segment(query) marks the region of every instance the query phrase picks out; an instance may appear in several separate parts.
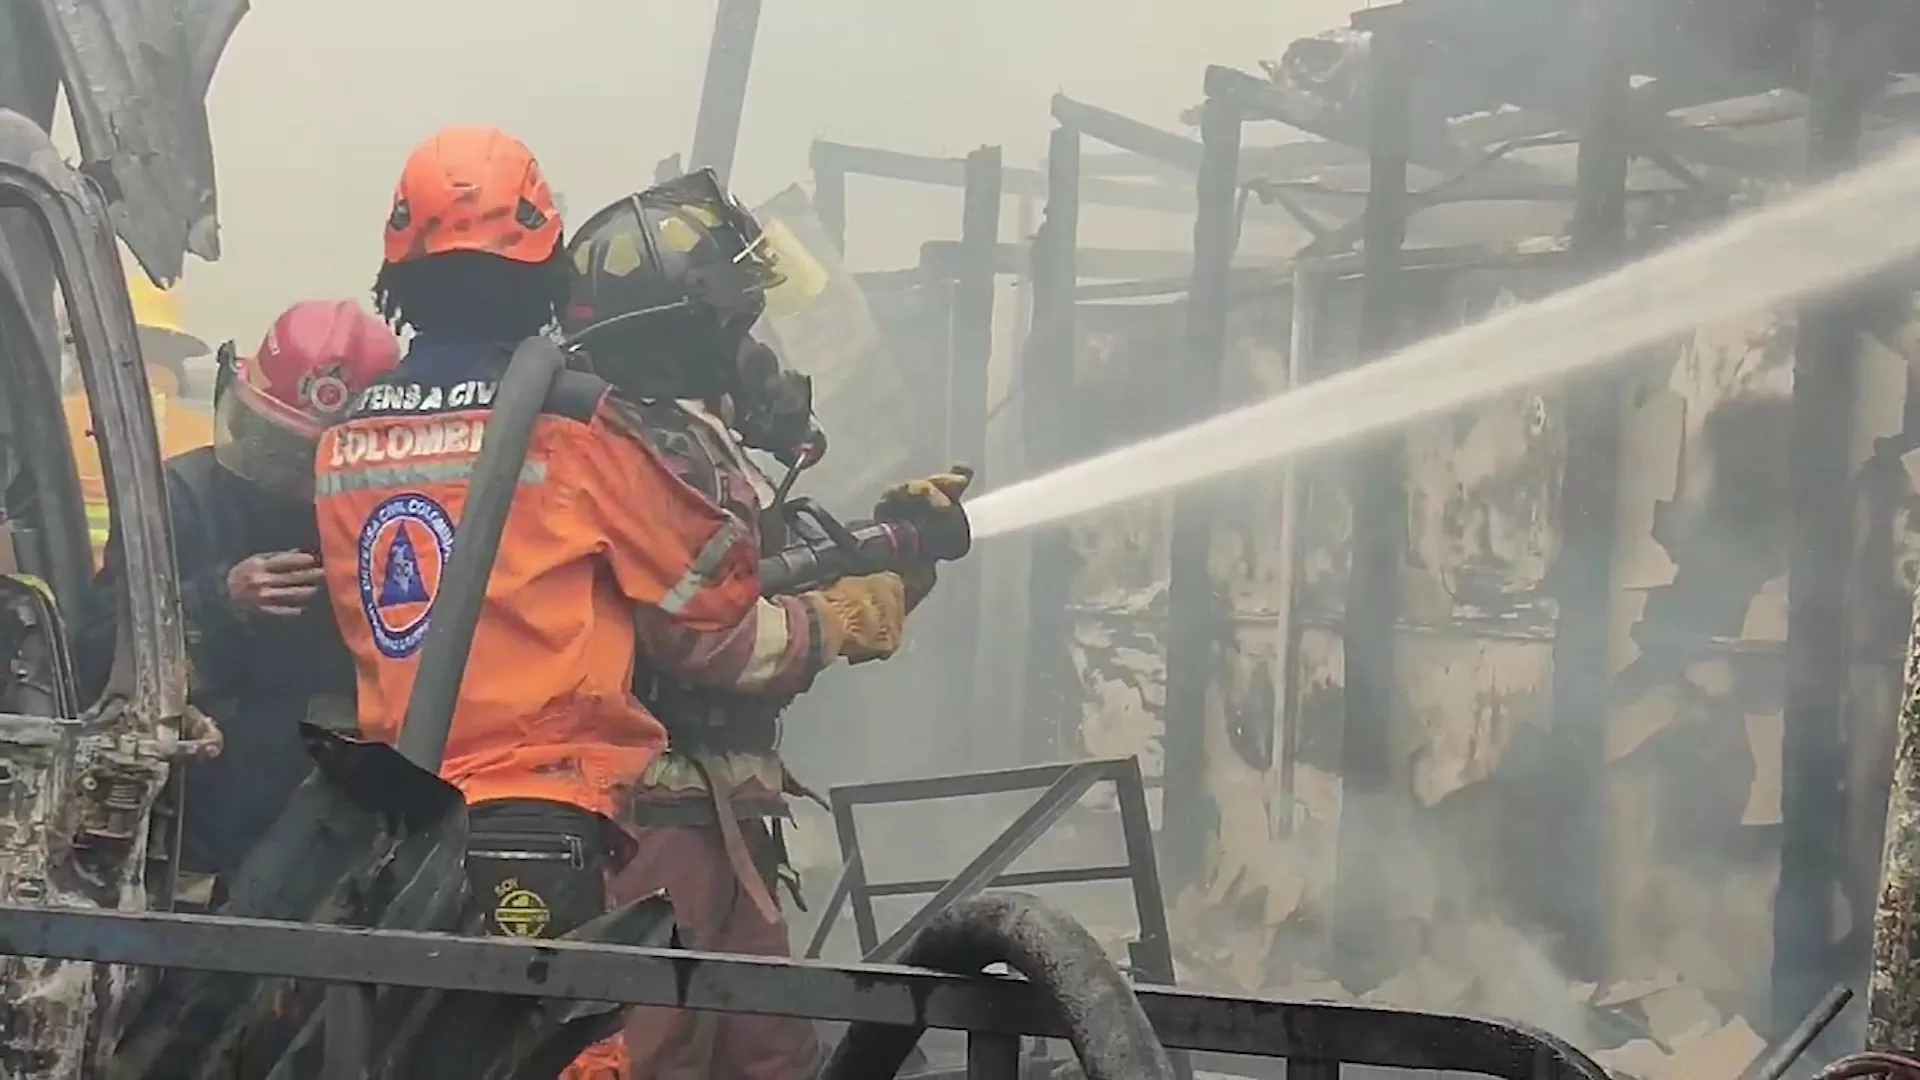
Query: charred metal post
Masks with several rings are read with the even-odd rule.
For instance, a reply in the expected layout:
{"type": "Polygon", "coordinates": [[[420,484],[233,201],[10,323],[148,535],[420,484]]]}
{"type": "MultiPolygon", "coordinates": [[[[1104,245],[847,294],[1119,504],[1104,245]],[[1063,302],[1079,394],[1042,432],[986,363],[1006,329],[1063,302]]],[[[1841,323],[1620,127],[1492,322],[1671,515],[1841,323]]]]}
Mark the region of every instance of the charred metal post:
{"type": "Polygon", "coordinates": [[[817,216],[835,247],[836,253],[844,257],[846,249],[847,209],[847,174],[844,169],[828,168],[816,162],[813,167],[814,175],[813,203],[817,216]]]}
{"type": "Polygon", "coordinates": [[[763,0],[719,0],[690,155],[691,168],[712,167],[722,182],[728,182],[734,161],[763,0]]]}
{"type": "MultiPolygon", "coordinates": [[[[1866,322],[1862,295],[1857,292],[1813,300],[1801,308],[1790,411],[1792,546],[1789,565],[1783,758],[1781,867],[1775,904],[1771,1031],[1786,1033],[1838,978],[1832,935],[1836,886],[1841,880],[1846,815],[1844,735],[1849,625],[1846,596],[1853,548],[1852,420],[1858,392],[1859,340],[1866,322]]],[[[1817,183],[1858,165],[1867,110],[1884,84],[1886,22],[1875,15],[1878,0],[1823,0],[1814,6],[1807,129],[1808,178],[1817,183]]],[[[1890,1007],[1920,1018],[1920,999],[1906,995],[1898,1006],[1884,999],[1876,976],[1871,999],[1876,1029],[1888,1018],[1876,1010],[1890,1007]]],[[[1894,973],[1911,980],[1911,964],[1904,955],[1894,973]]]]}
{"type": "MultiPolygon", "coordinates": [[[[1165,705],[1163,709],[1163,849],[1169,858],[1167,870],[1173,891],[1203,880],[1206,839],[1212,825],[1204,784],[1207,690],[1214,671],[1213,648],[1223,631],[1219,614],[1225,599],[1217,594],[1208,563],[1219,491],[1209,484],[1180,488],[1175,497],[1170,543],[1165,705]]],[[[1198,200],[1183,376],[1174,422],[1194,422],[1216,413],[1221,405],[1231,294],[1232,261],[1237,241],[1236,203],[1244,111],[1232,90],[1231,71],[1209,67],[1201,124],[1203,150],[1195,192],[1198,200]]]]}
{"type": "MultiPolygon", "coordinates": [[[[1332,960],[1343,984],[1357,992],[1377,986],[1388,974],[1381,948],[1389,891],[1382,877],[1377,845],[1394,824],[1386,803],[1391,775],[1389,733],[1396,697],[1396,627],[1406,525],[1404,441],[1399,436],[1384,436],[1355,451],[1349,467],[1353,552],[1344,601],[1343,642],[1345,678],[1341,765],[1343,798],[1338,823],[1332,960]]],[[[1407,227],[1411,60],[1402,7],[1378,9],[1362,28],[1371,31],[1367,111],[1370,187],[1364,213],[1364,276],[1359,347],[1364,362],[1379,358],[1396,346],[1402,334],[1403,249],[1407,227]]]]}
{"type": "MultiPolygon", "coordinates": [[[[985,476],[988,414],[988,371],[993,351],[996,267],[1003,186],[1003,161],[1000,147],[983,147],[967,155],[961,242],[961,264],[954,283],[949,350],[948,452],[952,461],[970,463],[976,470],[976,484],[985,476]]],[[[949,669],[955,681],[947,697],[948,718],[956,722],[953,730],[964,738],[971,732],[979,664],[978,639],[982,577],[977,561],[961,561],[946,571],[948,594],[957,597],[950,626],[953,635],[949,669]]],[[[955,748],[964,760],[973,760],[970,740],[955,748]]]]}
{"type": "MultiPolygon", "coordinates": [[[[1556,746],[1552,784],[1557,796],[1542,836],[1543,856],[1552,861],[1550,909],[1558,919],[1563,963],[1576,978],[1602,978],[1605,934],[1605,737],[1609,710],[1612,561],[1618,494],[1623,378],[1604,371],[1576,379],[1566,388],[1567,460],[1561,480],[1561,546],[1553,570],[1558,611],[1553,644],[1551,730],[1556,746]]],[[[1594,46],[1587,55],[1584,115],[1581,120],[1572,244],[1591,272],[1600,273],[1621,257],[1626,239],[1626,190],[1631,157],[1627,110],[1632,83],[1626,48],[1624,12],[1615,0],[1586,0],[1582,20],[1594,46]]]]}
{"type": "MultiPolygon", "coordinates": [[[[1077,257],[1082,137],[1077,128],[1061,125],[1052,132],[1047,160],[1047,197],[1044,220],[1032,244],[1032,328],[1020,367],[1026,473],[1036,476],[1070,460],[1076,439],[1072,392],[1076,334],[1077,257]]],[[[1062,528],[1040,532],[1031,542],[1023,722],[1024,761],[1052,760],[1070,755],[1061,743],[1071,724],[1077,682],[1068,649],[1071,638],[1069,586],[1073,571],[1070,533],[1062,528]]]]}
{"type": "Polygon", "coordinates": [[[850,171],[842,148],[816,139],[810,147],[809,165],[814,177],[813,201],[816,214],[839,254],[844,258],[846,245],[847,215],[847,182],[850,171]]]}
{"type": "MultiPolygon", "coordinates": [[[[1815,889],[1828,889],[1837,869],[1840,815],[1844,807],[1839,685],[1830,686],[1829,697],[1803,705],[1828,709],[1826,724],[1795,716],[1795,689],[1821,659],[1815,648],[1837,649],[1846,614],[1839,610],[1850,551],[1849,520],[1843,489],[1852,463],[1844,458],[1850,439],[1844,420],[1855,393],[1858,314],[1843,297],[1803,311],[1795,376],[1795,465],[1801,466],[1813,447],[1801,445],[1803,422],[1811,445],[1817,432],[1830,442],[1827,483],[1843,491],[1822,491],[1810,474],[1803,489],[1796,474],[1795,561],[1789,583],[1788,703],[1783,804],[1787,832],[1783,842],[1780,897],[1776,902],[1775,998],[1780,1000],[1785,977],[1798,973],[1789,1002],[1810,1000],[1813,972],[1787,972],[1779,965],[1789,932],[1815,943],[1808,930],[1826,910],[1808,905],[1815,889]],[[1832,414],[1823,421],[1832,431],[1818,432],[1819,417],[1799,412],[1811,348],[1827,349],[1832,414]],[[1832,552],[1830,564],[1813,566],[1824,593],[1802,594],[1802,560],[1813,564],[1818,542],[1832,552]],[[1821,613],[1826,620],[1807,627],[1806,657],[1795,657],[1796,622],[1821,613]],[[1789,873],[1807,895],[1796,899],[1797,924],[1785,922],[1789,873]],[[1841,521],[1820,521],[1821,496],[1841,521]],[[1820,597],[1835,610],[1807,610],[1820,597]],[[1824,647],[1813,631],[1825,627],[1829,636],[1824,647]],[[1811,769],[1794,754],[1811,756],[1811,769]]],[[[1920,937],[1920,640],[1910,638],[1887,818],[1868,995],[1867,1049],[1920,1053],[1920,937]]],[[[1808,122],[1810,170],[1814,178],[1839,173],[1857,162],[1865,114],[1883,89],[1891,5],[1864,0],[1844,4],[1829,0],[1816,6],[1808,122]]],[[[1826,657],[1830,684],[1841,679],[1843,653],[1826,657]]],[[[1816,962],[1801,944],[1793,955],[1816,962]]]]}
{"type": "MultiPolygon", "coordinates": [[[[60,56],[36,10],[20,4],[0,4],[0,48],[7,49],[9,63],[0,64],[0,107],[23,115],[44,131],[52,132],[62,79],[60,56]]],[[[0,258],[10,258],[30,309],[34,333],[44,354],[50,357],[57,379],[61,353],[55,310],[55,286],[53,265],[37,224],[26,210],[0,207],[0,240],[6,249],[0,258]]]]}

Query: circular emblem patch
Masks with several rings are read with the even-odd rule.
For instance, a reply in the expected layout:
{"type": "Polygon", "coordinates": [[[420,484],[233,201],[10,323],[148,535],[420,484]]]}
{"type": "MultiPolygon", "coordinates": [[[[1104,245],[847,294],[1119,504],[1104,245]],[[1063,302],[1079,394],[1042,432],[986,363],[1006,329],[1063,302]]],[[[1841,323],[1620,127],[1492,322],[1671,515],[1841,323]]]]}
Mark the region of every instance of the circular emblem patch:
{"type": "Polygon", "coordinates": [[[314,409],[325,414],[337,414],[345,408],[348,402],[348,388],[344,380],[337,375],[327,374],[315,378],[308,388],[307,397],[314,409]]]}
{"type": "Polygon", "coordinates": [[[358,582],[361,604],[377,648],[389,659],[405,659],[418,651],[427,629],[430,614],[452,546],[455,527],[443,506],[423,494],[407,493],[391,497],[374,508],[360,531],[358,546],[358,582]]]}
{"type": "Polygon", "coordinates": [[[502,935],[523,938],[538,938],[543,936],[551,922],[551,911],[544,898],[534,891],[521,887],[511,878],[497,888],[493,920],[502,935]]]}
{"type": "Polygon", "coordinates": [[[300,380],[298,390],[307,407],[324,415],[334,415],[344,409],[348,403],[349,392],[344,378],[342,364],[333,363],[306,373],[300,380]]]}

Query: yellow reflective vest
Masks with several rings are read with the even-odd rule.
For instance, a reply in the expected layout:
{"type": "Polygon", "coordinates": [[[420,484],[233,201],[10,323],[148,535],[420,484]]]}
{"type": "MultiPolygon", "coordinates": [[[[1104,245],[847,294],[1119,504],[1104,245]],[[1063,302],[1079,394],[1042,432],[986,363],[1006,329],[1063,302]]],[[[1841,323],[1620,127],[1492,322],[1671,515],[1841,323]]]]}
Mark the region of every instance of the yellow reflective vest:
{"type": "MultiPolygon", "coordinates": [[[[96,569],[101,565],[112,522],[104,474],[93,432],[89,402],[83,390],[64,399],[66,421],[86,510],[96,569]]],[[[213,444],[213,418],[191,403],[180,400],[176,394],[156,385],[151,395],[163,459],[213,444]]],[[[149,370],[150,379],[157,384],[171,384],[172,374],[149,370]]]]}

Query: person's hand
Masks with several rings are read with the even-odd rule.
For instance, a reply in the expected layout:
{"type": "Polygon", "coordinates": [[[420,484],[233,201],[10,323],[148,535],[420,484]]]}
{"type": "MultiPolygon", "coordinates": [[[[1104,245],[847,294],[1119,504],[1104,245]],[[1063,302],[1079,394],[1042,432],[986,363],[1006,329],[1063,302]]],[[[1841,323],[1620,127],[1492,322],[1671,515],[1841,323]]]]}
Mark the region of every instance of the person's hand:
{"type": "Polygon", "coordinates": [[[811,594],[819,610],[826,654],[843,656],[855,664],[892,656],[901,646],[905,606],[905,587],[900,576],[892,571],[846,578],[811,594]]]}
{"type": "Polygon", "coordinates": [[[324,573],[317,558],[305,551],[256,554],[234,565],[227,575],[227,591],[230,602],[239,611],[281,617],[298,616],[319,592],[324,580],[324,573]]]}
{"type": "MultiPolygon", "coordinates": [[[[947,472],[898,484],[888,489],[874,506],[874,516],[877,521],[911,522],[921,531],[923,544],[937,551],[942,548],[963,551],[969,546],[968,525],[961,501],[973,478],[973,471],[965,465],[953,465],[947,472]]],[[[905,585],[905,611],[911,613],[936,586],[937,576],[933,558],[909,560],[896,567],[905,585]]]]}
{"type": "Polygon", "coordinates": [[[945,473],[897,484],[884,493],[873,510],[876,520],[914,520],[956,507],[973,479],[973,471],[965,465],[954,465],[945,473]]]}

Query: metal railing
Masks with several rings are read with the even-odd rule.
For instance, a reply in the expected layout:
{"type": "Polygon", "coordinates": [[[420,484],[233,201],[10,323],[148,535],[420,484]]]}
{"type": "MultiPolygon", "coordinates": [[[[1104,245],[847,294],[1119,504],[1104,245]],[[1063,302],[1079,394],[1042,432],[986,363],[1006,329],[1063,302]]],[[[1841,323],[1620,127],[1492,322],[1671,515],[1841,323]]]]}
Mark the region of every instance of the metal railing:
{"type": "MultiPolygon", "coordinates": [[[[455,990],[516,997],[553,998],[966,1030],[971,1076],[1008,1076],[1016,1066],[1018,1036],[1061,1037],[1065,1027],[1049,1000],[1024,979],[948,975],[891,965],[851,965],[549,940],[531,941],[384,930],[362,930],[222,917],[0,906],[0,954],[298,979],[337,984],[455,990]]],[[[1310,1064],[1314,1080],[1336,1080],[1344,1064],[1465,1072],[1513,1080],[1607,1080],[1601,1068],[1564,1041],[1536,1029],[1474,1017],[1356,1005],[1231,996],[1162,987],[1140,987],[1137,995],[1160,1041],[1170,1049],[1288,1059],[1291,1067],[1310,1064]]]]}
{"type": "Polygon", "coordinates": [[[1164,897],[1161,890],[1141,771],[1134,757],[1035,766],[925,778],[842,785],[832,788],[829,798],[844,867],[804,951],[806,959],[819,958],[841,911],[850,907],[861,954],[868,961],[891,961],[920,928],[951,904],[984,889],[1125,880],[1130,885],[1141,935],[1131,951],[1134,970],[1149,980],[1170,985],[1175,981],[1164,897]],[[861,807],[1024,792],[1039,791],[1037,798],[974,858],[951,878],[871,882],[856,818],[861,807]],[[1008,869],[1097,784],[1113,783],[1126,856],[1126,863],[1008,873],[1008,869]],[[877,897],[930,895],[930,899],[885,940],[880,940],[873,902],[877,897]]]}

